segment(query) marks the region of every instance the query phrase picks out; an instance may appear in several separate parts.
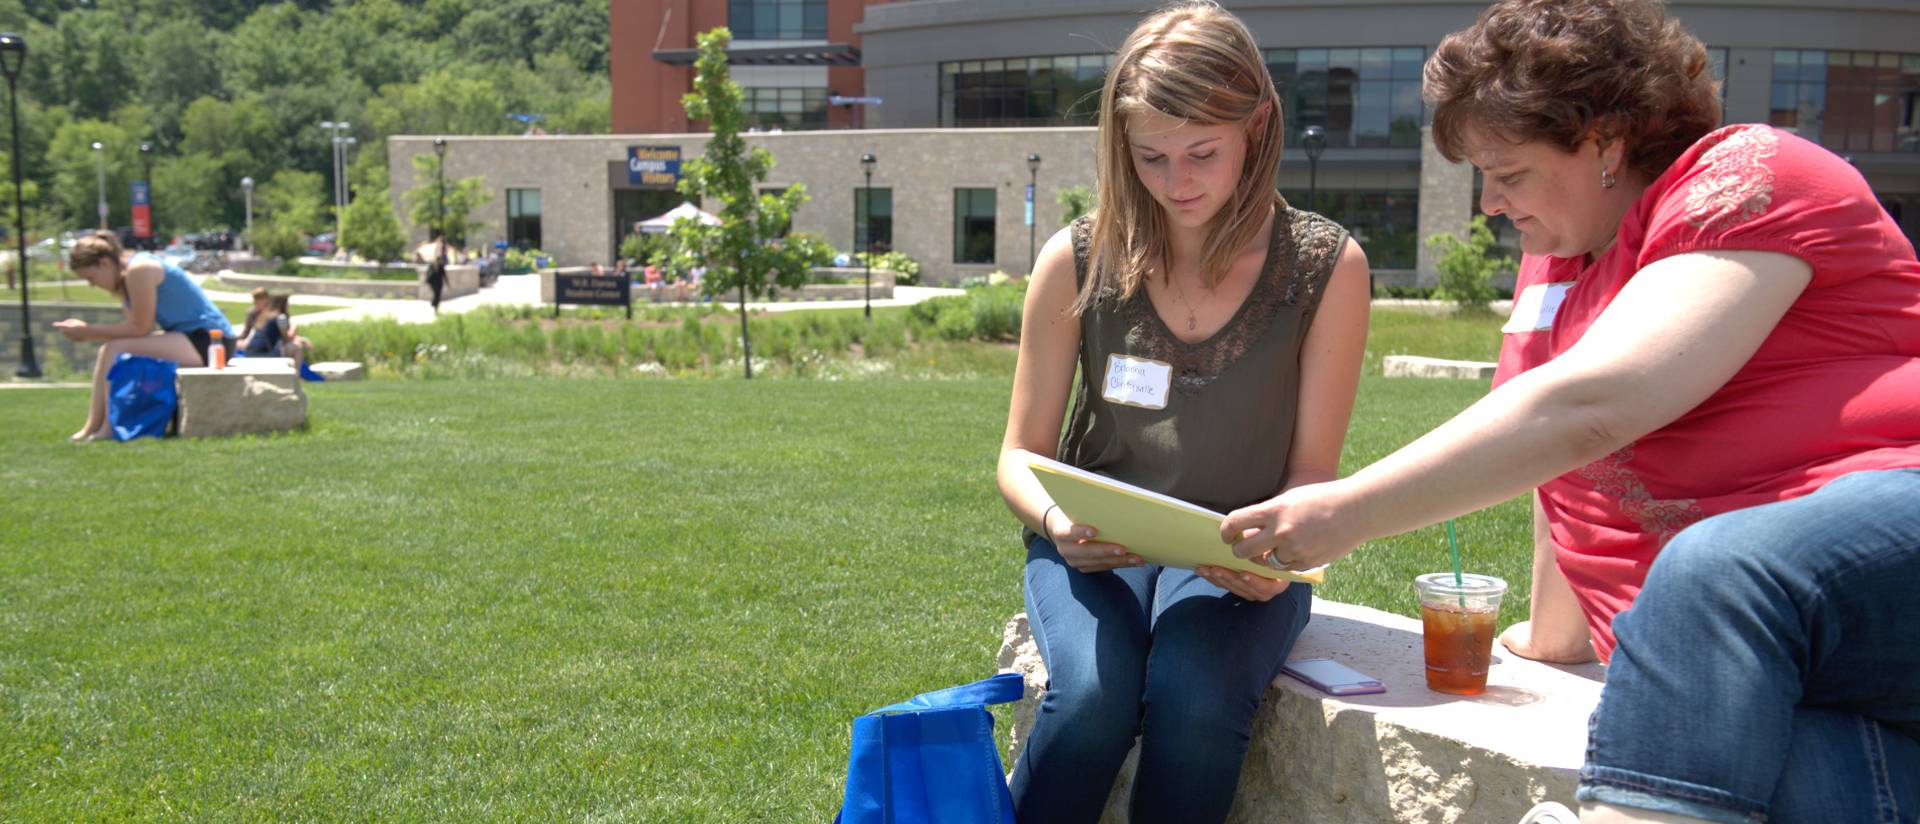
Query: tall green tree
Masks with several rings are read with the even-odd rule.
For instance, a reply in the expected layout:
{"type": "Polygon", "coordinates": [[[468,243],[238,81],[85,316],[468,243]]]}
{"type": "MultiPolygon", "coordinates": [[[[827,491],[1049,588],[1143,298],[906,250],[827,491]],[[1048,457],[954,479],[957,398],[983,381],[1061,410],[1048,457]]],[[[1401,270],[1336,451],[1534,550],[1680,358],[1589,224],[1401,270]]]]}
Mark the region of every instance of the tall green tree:
{"type": "Polygon", "coordinates": [[[345,211],[341,244],[374,263],[385,263],[399,259],[406,241],[392,210],[388,193],[384,191],[374,192],[361,191],[345,211]]]}
{"type": "Polygon", "coordinates": [[[212,228],[227,224],[227,191],[219,162],[209,155],[195,152],[163,159],[155,165],[152,187],[153,216],[156,224],[156,237],[165,238],[175,234],[212,228]]]}
{"type": "Polygon", "coordinates": [[[321,175],[311,172],[283,168],[257,190],[257,209],[265,218],[283,226],[302,232],[315,232],[331,223],[327,204],[326,185],[321,175]]]}
{"type": "Polygon", "coordinates": [[[702,156],[685,163],[678,191],[694,200],[708,199],[719,204],[720,225],[710,226],[694,220],[680,219],[669,233],[678,255],[693,254],[707,263],[704,287],[710,292],[738,291],[745,375],[752,378],[751,348],[746,303],[748,295],[762,296],[775,285],[797,289],[808,277],[810,260],[819,252],[802,244],[780,243],[793,211],[808,199],[803,186],[796,183],[777,195],[756,196],[757,185],[765,180],[774,163],[771,153],[760,147],[749,147],[739,135],[745,120],[741,88],[729,76],[725,51],[732,38],[729,29],[719,28],[697,35],[699,53],[693,90],[682,98],[689,117],[709,123],[712,133],[702,156]]]}
{"type": "Polygon", "coordinates": [[[69,121],[56,134],[49,149],[48,163],[53,172],[53,202],[71,227],[97,227],[99,222],[96,207],[100,199],[99,164],[104,160],[105,176],[104,196],[109,209],[107,226],[112,227],[129,223],[130,182],[138,175],[138,142],[116,124],[89,119],[69,121]],[[103,147],[97,154],[90,146],[99,141],[103,147]]]}

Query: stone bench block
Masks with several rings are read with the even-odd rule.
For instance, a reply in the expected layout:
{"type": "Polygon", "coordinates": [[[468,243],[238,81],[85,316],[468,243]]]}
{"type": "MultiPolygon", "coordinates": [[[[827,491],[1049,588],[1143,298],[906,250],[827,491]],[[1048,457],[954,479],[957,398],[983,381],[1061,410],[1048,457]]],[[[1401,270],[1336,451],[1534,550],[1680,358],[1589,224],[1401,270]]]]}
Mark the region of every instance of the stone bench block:
{"type": "MultiPolygon", "coordinates": [[[[1542,799],[1571,803],[1586,744],[1586,721],[1598,700],[1603,670],[1597,665],[1555,666],[1519,659],[1496,645],[1487,693],[1470,697],[1441,694],[1425,689],[1421,622],[1379,610],[1315,599],[1312,619],[1292,653],[1294,659],[1331,658],[1385,682],[1385,694],[1332,698],[1284,674],[1275,679],[1257,712],[1230,822],[1349,822],[1359,824],[1430,822],[1513,822],[1542,799]]],[[[1027,696],[1016,704],[1006,765],[1010,768],[1027,742],[1047,676],[1023,612],[1007,623],[999,659],[1000,669],[1024,674],[1027,696]]],[[[1120,771],[1102,822],[1125,823],[1137,750],[1120,771]]]]}
{"type": "Polygon", "coordinates": [[[358,381],[365,379],[365,370],[363,364],[359,362],[322,362],[311,364],[310,368],[328,381],[358,381]]]}
{"type": "Polygon", "coordinates": [[[179,415],[179,434],[184,437],[210,437],[291,430],[303,425],[306,419],[307,399],[297,374],[290,369],[247,368],[239,369],[183,368],[178,371],[179,415]]]}
{"type": "Polygon", "coordinates": [[[1389,378],[1400,377],[1462,379],[1492,379],[1496,367],[1496,363],[1444,359],[1416,356],[1386,356],[1383,362],[1384,375],[1389,378]]]}
{"type": "Polygon", "coordinates": [[[225,367],[229,370],[252,372],[271,372],[292,371],[296,369],[295,361],[291,358],[275,357],[247,357],[230,359],[225,367]]]}

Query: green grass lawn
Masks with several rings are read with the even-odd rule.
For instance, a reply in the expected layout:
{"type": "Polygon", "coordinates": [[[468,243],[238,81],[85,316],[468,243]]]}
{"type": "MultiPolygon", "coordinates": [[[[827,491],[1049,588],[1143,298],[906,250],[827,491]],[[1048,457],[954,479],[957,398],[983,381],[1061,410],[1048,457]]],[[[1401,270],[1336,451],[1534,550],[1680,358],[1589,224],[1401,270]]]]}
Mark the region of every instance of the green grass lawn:
{"type": "MultiPolygon", "coordinates": [[[[0,391],[0,489],[7,551],[0,553],[0,820],[215,819],[826,821],[838,803],[851,718],[876,706],[992,673],[1003,620],[1020,609],[1021,548],[991,478],[1009,386],[1003,375],[949,380],[412,380],[311,386],[311,428],[281,437],[70,446],[62,437],[79,425],[84,395],[74,390],[0,391]]],[[[1485,383],[1387,380],[1365,375],[1343,464],[1350,471],[1401,445],[1485,393],[1485,383]]],[[[1446,566],[1444,532],[1432,528],[1370,546],[1334,567],[1319,595],[1413,615],[1412,576],[1446,566]]],[[[1525,617],[1527,512],[1518,500],[1462,520],[1459,532],[1472,566],[1513,582],[1506,622],[1525,617]]],[[[1423,333],[1377,327],[1376,346],[1423,333]]]]}

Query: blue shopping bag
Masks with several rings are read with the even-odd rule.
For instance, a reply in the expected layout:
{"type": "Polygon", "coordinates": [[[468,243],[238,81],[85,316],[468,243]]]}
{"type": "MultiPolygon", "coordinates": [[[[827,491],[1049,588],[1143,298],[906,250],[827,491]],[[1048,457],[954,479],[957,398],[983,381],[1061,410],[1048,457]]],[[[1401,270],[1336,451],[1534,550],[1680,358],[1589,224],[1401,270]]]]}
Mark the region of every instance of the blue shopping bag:
{"type": "Polygon", "coordinates": [[[908,701],[880,709],[854,720],[846,793],[836,824],[1014,824],[1012,802],[993,737],[993,718],[984,706],[1018,700],[1024,693],[1023,679],[1018,673],[1005,673],[974,683],[922,694],[908,701]]]}
{"type": "Polygon", "coordinates": [[[126,441],[141,437],[163,437],[173,418],[177,405],[176,380],[178,365],[171,361],[122,353],[108,372],[108,418],[115,440],[126,441]]]}

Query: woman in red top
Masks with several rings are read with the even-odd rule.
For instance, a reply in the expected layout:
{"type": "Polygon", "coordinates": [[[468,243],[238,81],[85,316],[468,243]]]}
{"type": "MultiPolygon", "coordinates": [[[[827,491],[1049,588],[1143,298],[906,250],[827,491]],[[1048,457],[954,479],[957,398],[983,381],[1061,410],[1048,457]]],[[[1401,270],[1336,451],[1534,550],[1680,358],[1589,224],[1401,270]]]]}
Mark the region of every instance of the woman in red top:
{"type": "Polygon", "coordinates": [[[1512,218],[1526,253],[1493,392],[1447,424],[1347,479],[1296,489],[1229,515],[1221,535],[1243,556],[1300,569],[1335,560],[1369,539],[1398,534],[1535,490],[1537,541],[1532,619],[1502,638],[1514,653],[1538,659],[1610,661],[1579,790],[1583,821],[1913,821],[1920,793],[1920,614],[1906,603],[1920,583],[1920,261],[1860,175],[1843,159],[1789,132],[1755,124],[1719,128],[1719,98],[1703,48],[1652,0],[1504,0],[1438,47],[1425,71],[1438,147],[1484,172],[1483,211],[1512,218]]]}

